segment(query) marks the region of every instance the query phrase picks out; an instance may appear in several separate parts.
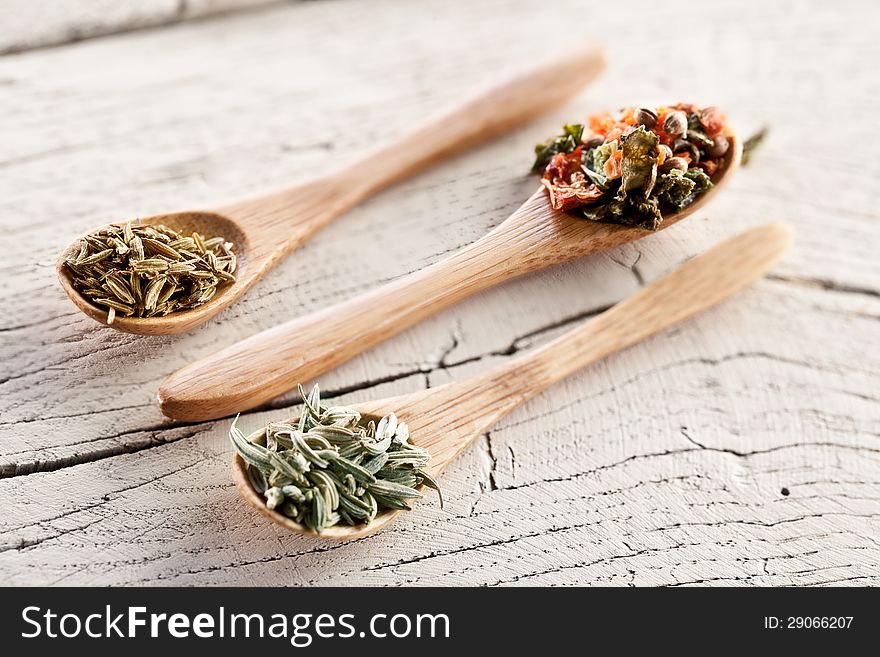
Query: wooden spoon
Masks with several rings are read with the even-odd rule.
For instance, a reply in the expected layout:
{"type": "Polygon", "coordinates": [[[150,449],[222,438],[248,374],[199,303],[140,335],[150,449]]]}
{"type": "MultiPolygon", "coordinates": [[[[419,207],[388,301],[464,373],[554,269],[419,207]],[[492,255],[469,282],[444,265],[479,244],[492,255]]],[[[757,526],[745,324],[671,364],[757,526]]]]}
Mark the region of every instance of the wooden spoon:
{"type": "MultiPolygon", "coordinates": [[[[552,209],[542,187],[505,221],[481,239],[440,262],[357,297],[272,328],[219,351],[170,375],[160,386],[158,396],[163,414],[179,420],[205,420],[221,417],[252,408],[314,378],[445,307],[493,285],[536,270],[614,247],[653,234],[645,229],[583,220],[552,209]]],[[[715,186],[683,210],[664,219],[662,228],[670,226],[699,209],[715,194],[739,163],[742,151],[740,141],[730,134],[730,147],[717,173],[715,186]]]]}
{"type": "MultiPolygon", "coordinates": [[[[586,366],[634,344],[719,302],[762,276],[780,259],[792,240],[792,229],[784,224],[771,224],[742,233],[679,267],[670,274],[541,348],[481,375],[406,395],[354,405],[363,416],[380,417],[392,412],[408,424],[412,442],[429,450],[433,456],[427,472],[437,477],[462,450],[505,415],[548,387],[586,366]]],[[[232,468],[234,481],[246,501],[271,520],[294,531],[315,536],[314,532],[281,514],[266,508],[264,498],[253,489],[248,479],[243,461],[236,454],[232,468]]],[[[323,531],[319,536],[347,540],[366,536],[389,524],[401,511],[386,511],[367,526],[334,526],[323,531]]],[[[250,436],[252,441],[262,430],[250,436]]]]}
{"type": "MultiPolygon", "coordinates": [[[[193,309],[153,318],[117,317],[111,326],[126,332],[149,335],[180,333],[199,325],[233,303],[281,259],[322,227],[355,205],[392,183],[452,154],[499,135],[552,108],[571,96],[600,73],[605,63],[604,52],[595,47],[564,54],[561,58],[517,76],[476,96],[361,159],[329,173],[275,193],[234,203],[215,211],[180,212],[143,218],[144,223],[163,224],[184,233],[197,231],[205,237],[222,236],[234,243],[238,262],[237,281],[219,290],[210,302],[193,309]]],[[[99,322],[106,323],[107,310],[91,303],[72,286],[72,276],[63,261],[79,249],[78,239],[59,256],[56,270],[63,289],[82,311],[99,322]]]]}

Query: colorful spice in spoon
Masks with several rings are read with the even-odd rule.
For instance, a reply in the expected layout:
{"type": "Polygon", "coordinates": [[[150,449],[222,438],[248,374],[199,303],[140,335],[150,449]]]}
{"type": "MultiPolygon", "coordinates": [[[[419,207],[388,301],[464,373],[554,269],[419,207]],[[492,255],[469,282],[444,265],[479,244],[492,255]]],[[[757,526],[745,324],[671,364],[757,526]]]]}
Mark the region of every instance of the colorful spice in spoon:
{"type": "Polygon", "coordinates": [[[94,304],[105,307],[108,311],[107,324],[112,324],[117,314],[124,316],[151,317],[194,308],[207,302],[215,295],[218,287],[235,280],[237,263],[232,244],[221,237],[204,238],[197,232],[185,235],[163,225],[143,225],[127,223],[113,225],[82,238],[78,253],[66,259],[65,264],[72,275],[73,287],[94,304]]]}
{"type": "Polygon", "coordinates": [[[586,124],[565,125],[562,135],[536,146],[534,171],[543,172],[542,179],[554,208],[570,212],[591,220],[633,225],[652,230],[660,228],[664,213],[680,211],[713,185],[712,180],[730,145],[725,133],[725,119],[716,108],[699,108],[687,103],[672,106],[627,108],[616,115],[605,113],[591,116],[586,124]]]}
{"type": "Polygon", "coordinates": [[[431,457],[426,450],[408,443],[408,427],[391,413],[377,423],[363,420],[358,412],[348,407],[322,405],[317,384],[308,396],[299,388],[305,405],[297,424],[283,423],[270,424],[255,442],[251,442],[232,424],[230,434],[233,445],[247,465],[248,476],[254,489],[266,498],[266,506],[317,532],[337,524],[358,525],[369,524],[381,509],[409,509],[408,500],[423,497],[416,487],[424,485],[439,491],[437,483],[423,471],[431,457]]]}

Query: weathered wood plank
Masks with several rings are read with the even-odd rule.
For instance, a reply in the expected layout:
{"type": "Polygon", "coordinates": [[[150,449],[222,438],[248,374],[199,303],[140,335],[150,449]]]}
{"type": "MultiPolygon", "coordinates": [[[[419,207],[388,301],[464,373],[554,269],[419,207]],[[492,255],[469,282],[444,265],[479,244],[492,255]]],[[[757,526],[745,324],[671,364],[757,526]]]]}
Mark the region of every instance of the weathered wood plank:
{"type": "MultiPolygon", "coordinates": [[[[547,119],[399,185],[326,229],[217,320],[188,335],[150,339],[119,334],[78,315],[53,280],[54,255],[77,233],[108,219],[208,203],[290,181],[371,145],[491,77],[543,54],[548,45],[533,35],[552,33],[573,8],[562,3],[536,13],[530,2],[462,3],[447,13],[435,2],[340,2],[296,5],[0,58],[0,220],[11,245],[0,274],[0,334],[0,476],[7,513],[0,523],[0,573],[8,583],[250,583],[489,584],[878,583],[878,356],[873,349],[880,317],[880,267],[874,253],[877,212],[872,200],[878,168],[869,139],[828,139],[825,117],[842,115],[867,126],[878,88],[859,64],[879,49],[870,31],[821,3],[763,3],[741,9],[719,2],[702,2],[688,50],[712,56],[682,56],[679,35],[658,28],[668,7],[638,2],[624,31],[613,16],[590,15],[583,38],[609,41],[612,66],[600,83],[547,119]],[[570,379],[508,418],[443,476],[446,510],[429,501],[386,533],[345,547],[285,535],[257,518],[236,496],[227,475],[226,421],[178,426],[159,415],[153,398],[160,378],[189,360],[294,315],[333,303],[424,265],[478,238],[528,196],[536,182],[525,176],[530,146],[565,120],[633,100],[694,98],[726,108],[744,131],[770,121],[772,134],[759,156],[706,211],[675,228],[614,252],[519,280],[458,305],[321,378],[321,386],[348,402],[409,390],[489,368],[623,297],[683,259],[748,226],[784,218],[799,231],[795,248],[773,277],[716,310],[570,379]],[[643,44],[651,42],[671,61],[661,74],[645,65],[643,44]],[[502,6],[506,29],[494,29],[502,6]]],[[[247,428],[292,412],[290,395],[242,419],[247,428]]]]}
{"type": "Polygon", "coordinates": [[[66,0],[3,0],[3,30],[0,34],[0,55],[25,51],[29,49],[60,45],[96,37],[150,27],[165,26],[181,21],[265,5],[275,0],[81,0],[74,2],[66,0]]]}
{"type": "MultiPolygon", "coordinates": [[[[676,584],[709,580],[769,584],[807,584],[858,578],[859,583],[880,583],[876,468],[880,460],[876,398],[860,389],[877,365],[866,361],[862,372],[831,361],[803,362],[793,355],[761,351],[785,336],[762,331],[758,343],[747,332],[759,315],[771,327],[815,303],[837,331],[854,322],[846,318],[862,299],[767,281],[678,330],[670,331],[588,370],[513,413],[442,478],[448,506],[441,511],[431,499],[386,532],[350,545],[336,545],[290,535],[265,523],[238,498],[226,475],[230,453],[223,420],[190,429],[183,440],[128,455],[0,481],[3,498],[13,501],[0,529],[0,568],[13,582],[146,583],[428,584],[589,583],[676,584]]],[[[346,401],[388,395],[426,384],[424,374],[345,395],[346,401]]],[[[429,385],[485,368],[504,356],[491,356],[427,373],[429,385]]],[[[259,426],[278,414],[268,411],[247,417],[247,426],[259,426]]],[[[811,322],[802,321],[791,332],[810,331],[811,322]]]]}

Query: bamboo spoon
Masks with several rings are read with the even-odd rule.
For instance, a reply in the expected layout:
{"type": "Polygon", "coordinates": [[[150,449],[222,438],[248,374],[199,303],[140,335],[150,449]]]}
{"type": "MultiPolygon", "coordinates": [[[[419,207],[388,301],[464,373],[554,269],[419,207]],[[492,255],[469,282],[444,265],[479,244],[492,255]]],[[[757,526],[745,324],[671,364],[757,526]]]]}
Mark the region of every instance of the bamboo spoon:
{"type": "MultiPolygon", "coordinates": [[[[162,413],[178,420],[205,420],[221,417],[252,408],[314,378],[449,305],[503,281],[562,262],[602,251],[652,234],[644,229],[589,221],[552,210],[542,187],[505,221],[487,235],[444,260],[355,298],[267,330],[219,351],[170,375],[160,386],[158,395],[162,413]]],[[[742,149],[739,141],[730,133],[730,148],[718,171],[715,185],[682,211],[663,219],[663,229],[698,210],[714,195],[739,163],[742,149]]]]}
{"type": "MultiPolygon", "coordinates": [[[[481,375],[414,393],[353,406],[363,415],[377,418],[392,412],[409,425],[412,443],[428,449],[432,458],[427,471],[436,478],[464,448],[508,413],[556,382],[609,355],[632,345],[716,304],[762,276],[780,259],[792,240],[792,229],[784,224],[771,224],[742,233],[679,267],[670,274],[543,347],[481,375]]],[[[232,465],[233,478],[242,496],[261,513],[275,522],[294,531],[315,536],[314,532],[266,506],[265,501],[250,485],[243,461],[236,454],[232,465]]],[[[400,511],[385,511],[366,526],[334,526],[323,531],[319,536],[346,540],[366,536],[389,524],[400,511]]],[[[249,436],[252,441],[261,431],[249,436]]]]}
{"type": "MultiPolygon", "coordinates": [[[[602,49],[589,48],[574,52],[517,76],[480,94],[357,161],[284,190],[260,197],[240,201],[214,211],[181,212],[154,216],[144,219],[144,223],[160,223],[184,233],[197,231],[205,237],[222,236],[234,243],[238,262],[237,280],[217,293],[211,301],[194,309],[151,318],[117,317],[111,327],[127,332],[148,335],[180,333],[199,325],[230,305],[263,276],[281,259],[317,231],[355,205],[396,181],[452,154],[499,135],[561,103],[598,75],[604,67],[605,59],[602,49]]],[[[64,260],[79,249],[78,239],[59,256],[55,269],[62,287],[77,307],[95,320],[106,323],[107,310],[93,304],[75,289],[64,260]]]]}

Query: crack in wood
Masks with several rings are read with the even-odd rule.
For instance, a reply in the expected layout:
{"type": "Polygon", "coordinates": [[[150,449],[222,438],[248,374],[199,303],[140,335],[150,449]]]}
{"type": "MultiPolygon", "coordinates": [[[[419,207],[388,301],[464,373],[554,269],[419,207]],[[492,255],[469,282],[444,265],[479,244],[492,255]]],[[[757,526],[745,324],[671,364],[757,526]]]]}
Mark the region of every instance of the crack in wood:
{"type": "Polygon", "coordinates": [[[875,298],[880,298],[880,290],[873,288],[842,283],[828,279],[814,277],[796,276],[790,276],[771,273],[765,276],[767,279],[795,285],[818,288],[825,291],[847,294],[852,294],[869,296],[875,298]]]}
{"type": "MultiPolygon", "coordinates": [[[[169,422],[142,428],[131,429],[114,435],[97,437],[61,446],[67,448],[92,443],[115,440],[148,432],[148,442],[141,441],[133,445],[124,443],[103,448],[89,453],[77,454],[56,459],[33,460],[29,462],[0,465],[0,479],[51,471],[150,449],[196,435],[199,431],[176,437],[159,440],[162,432],[185,427],[207,429],[216,421],[202,422],[169,422]]],[[[512,340],[508,347],[450,363],[446,360],[459,344],[458,334],[453,332],[452,343],[433,364],[402,371],[394,374],[360,381],[354,384],[323,391],[322,398],[332,399],[417,375],[426,375],[497,356],[512,356],[525,348],[521,342],[602,312],[607,308],[603,307],[582,312],[531,330],[512,340]]],[[[245,415],[269,411],[291,409],[299,404],[283,398],[255,407],[245,415]]],[[[3,455],[8,458],[27,452],[13,452],[3,455]]],[[[78,414],[57,416],[51,419],[64,419],[78,414]]],[[[74,359],[87,357],[91,354],[82,354],[74,359]]],[[[103,350],[109,349],[119,345],[107,345],[103,350]]],[[[35,422],[50,418],[36,418],[35,422]]]]}

